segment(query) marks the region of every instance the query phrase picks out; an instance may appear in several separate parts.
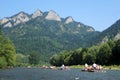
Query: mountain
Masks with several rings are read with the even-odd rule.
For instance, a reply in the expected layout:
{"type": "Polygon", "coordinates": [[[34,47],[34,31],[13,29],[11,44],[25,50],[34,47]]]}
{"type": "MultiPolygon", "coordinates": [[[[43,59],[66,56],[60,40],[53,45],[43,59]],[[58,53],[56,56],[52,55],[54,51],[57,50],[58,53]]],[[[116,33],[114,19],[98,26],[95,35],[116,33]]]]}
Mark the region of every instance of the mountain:
{"type": "Polygon", "coordinates": [[[41,12],[38,8],[32,15],[32,18],[37,18],[35,17],[42,16],[43,15],[42,10],[41,12]]]}
{"type": "Polygon", "coordinates": [[[74,21],[72,17],[70,16],[66,18],[65,22],[66,24],[70,23],[74,21]]]}
{"type": "Polygon", "coordinates": [[[109,41],[110,40],[116,40],[120,39],[120,20],[117,20],[115,23],[105,30],[100,33],[96,38],[96,39],[93,40],[94,42],[99,43],[105,43],[109,41]]]}
{"type": "Polygon", "coordinates": [[[4,24],[4,27],[10,27],[15,26],[21,23],[24,23],[30,20],[29,15],[27,13],[21,12],[9,18],[4,18],[1,20],[1,24],[4,24]]]}
{"type": "Polygon", "coordinates": [[[42,56],[41,58],[43,58],[40,60],[48,61],[48,57],[49,59],[53,54],[58,53],[63,50],[68,50],[75,49],[81,47],[87,47],[92,45],[94,43],[92,42],[95,37],[96,36],[100,34],[99,32],[95,31],[96,30],[92,27],[84,24],[80,22],[75,21],[71,16],[69,16],[66,18],[61,18],[55,11],[51,10],[47,12],[43,12],[39,10],[37,10],[32,14],[28,14],[24,12],[21,12],[17,14],[10,17],[3,18],[1,21],[2,28],[4,35],[7,35],[13,42],[16,47],[17,53],[28,54],[32,53],[34,51],[42,56]]]}
{"type": "Polygon", "coordinates": [[[46,17],[45,18],[45,19],[50,20],[61,21],[61,19],[59,15],[55,12],[52,10],[50,11],[49,11],[46,17]]]}

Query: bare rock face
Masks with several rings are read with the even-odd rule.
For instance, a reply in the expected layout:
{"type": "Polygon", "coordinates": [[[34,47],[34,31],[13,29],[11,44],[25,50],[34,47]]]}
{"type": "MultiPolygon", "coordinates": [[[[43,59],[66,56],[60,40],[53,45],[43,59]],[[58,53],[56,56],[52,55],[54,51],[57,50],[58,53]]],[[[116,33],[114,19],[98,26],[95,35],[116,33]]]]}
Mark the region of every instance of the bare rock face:
{"type": "Polygon", "coordinates": [[[61,21],[61,19],[59,15],[57,14],[55,13],[57,12],[55,12],[51,10],[52,11],[49,11],[46,17],[45,18],[45,19],[50,20],[61,21]]]}
{"type": "Polygon", "coordinates": [[[30,20],[30,19],[27,15],[22,12],[20,13],[16,16],[11,19],[15,22],[14,25],[18,25],[17,24],[26,22],[30,20]]]}
{"type": "Polygon", "coordinates": [[[9,21],[9,19],[8,18],[4,18],[1,20],[1,24],[3,24],[9,21]]]}
{"type": "Polygon", "coordinates": [[[101,44],[102,43],[103,44],[107,42],[109,41],[107,40],[109,40],[107,36],[105,36],[102,40],[101,44]]]}
{"type": "Polygon", "coordinates": [[[70,23],[74,21],[72,17],[68,16],[70,17],[67,17],[65,22],[66,24],[70,23]]]}
{"type": "Polygon", "coordinates": [[[5,24],[4,27],[4,28],[7,27],[12,27],[12,23],[10,22],[9,22],[5,24]]]}
{"type": "Polygon", "coordinates": [[[95,30],[93,28],[89,28],[88,27],[87,32],[91,32],[95,30]]]}
{"type": "Polygon", "coordinates": [[[8,18],[4,18],[1,20],[1,24],[4,24],[3,28],[4,26],[4,28],[7,27],[11,27],[16,25],[22,23],[26,22],[30,20],[29,16],[23,12],[20,13],[15,16],[8,18]],[[12,20],[13,24],[11,22],[12,20]]]}
{"type": "Polygon", "coordinates": [[[39,16],[42,16],[44,14],[39,10],[37,10],[33,13],[32,18],[35,18],[39,16]]]}
{"type": "Polygon", "coordinates": [[[79,24],[76,26],[80,28],[82,26],[79,24]]]}
{"type": "Polygon", "coordinates": [[[116,40],[120,39],[120,32],[118,33],[117,34],[114,39],[115,40],[116,40]]]}

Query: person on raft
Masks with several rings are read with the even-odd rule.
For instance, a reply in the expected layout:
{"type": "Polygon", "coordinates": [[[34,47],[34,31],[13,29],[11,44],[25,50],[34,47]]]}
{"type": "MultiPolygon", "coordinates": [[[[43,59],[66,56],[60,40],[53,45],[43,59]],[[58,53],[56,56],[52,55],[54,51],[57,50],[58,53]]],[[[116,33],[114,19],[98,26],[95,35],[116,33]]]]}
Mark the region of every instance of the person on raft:
{"type": "Polygon", "coordinates": [[[85,63],[85,70],[88,70],[88,65],[89,64],[85,63]]]}

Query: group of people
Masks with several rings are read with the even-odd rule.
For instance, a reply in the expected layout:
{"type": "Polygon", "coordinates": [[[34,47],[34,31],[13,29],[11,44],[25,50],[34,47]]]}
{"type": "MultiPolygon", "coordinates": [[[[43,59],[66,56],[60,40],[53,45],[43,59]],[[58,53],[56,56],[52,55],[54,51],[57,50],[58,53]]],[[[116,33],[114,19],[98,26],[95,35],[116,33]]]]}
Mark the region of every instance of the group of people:
{"type": "Polygon", "coordinates": [[[58,68],[55,66],[46,66],[44,65],[40,68],[45,69],[54,69],[65,70],[69,70],[69,67],[64,65],[63,63],[60,68],[58,68]]]}
{"type": "Polygon", "coordinates": [[[85,63],[85,70],[102,70],[104,68],[100,65],[95,64],[97,63],[92,63],[94,64],[90,66],[89,67],[87,63],[85,63]]]}

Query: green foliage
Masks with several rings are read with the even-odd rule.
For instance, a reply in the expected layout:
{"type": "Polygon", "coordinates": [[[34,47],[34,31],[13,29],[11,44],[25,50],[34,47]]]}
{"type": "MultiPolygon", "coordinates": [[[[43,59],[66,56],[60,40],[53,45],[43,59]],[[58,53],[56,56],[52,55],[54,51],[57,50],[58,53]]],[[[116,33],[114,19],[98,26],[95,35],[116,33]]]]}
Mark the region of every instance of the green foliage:
{"type": "MultiPolygon", "coordinates": [[[[0,56],[2,53],[2,31],[0,26],[0,56]]],[[[1,25],[1,24],[0,23],[0,25],[1,25]]]]}
{"type": "Polygon", "coordinates": [[[120,65],[120,53],[119,55],[120,51],[120,40],[119,40],[116,42],[111,40],[107,43],[96,46],[93,46],[89,48],[82,48],[72,51],[74,50],[62,52],[59,54],[55,54],[55,55],[51,57],[50,62],[52,65],[56,65],[59,66],[63,64],[68,65],[79,65],[87,63],[89,64],[93,64],[95,62],[102,65],[114,65],[112,64],[120,65]]]}
{"type": "Polygon", "coordinates": [[[16,55],[16,59],[17,65],[29,63],[28,56],[29,55],[24,55],[20,53],[17,53],[16,55]]]}
{"type": "Polygon", "coordinates": [[[106,64],[108,64],[110,60],[112,52],[112,51],[108,44],[105,44],[101,46],[98,54],[97,55],[97,62],[103,65],[106,64]]]}
{"type": "Polygon", "coordinates": [[[120,41],[119,39],[116,43],[116,44],[113,48],[112,60],[110,61],[114,62],[111,64],[115,64],[120,65],[120,41]]]}
{"type": "Polygon", "coordinates": [[[94,59],[93,61],[93,56],[91,55],[86,55],[84,61],[84,63],[88,63],[89,64],[93,63],[94,59]]]}
{"type": "Polygon", "coordinates": [[[108,44],[112,51],[113,47],[115,47],[116,43],[115,45],[115,41],[111,40],[110,41],[109,39],[108,44]]]}
{"type": "Polygon", "coordinates": [[[16,53],[14,45],[12,43],[9,38],[6,37],[3,42],[4,46],[3,44],[4,51],[2,55],[4,55],[6,58],[7,64],[8,66],[12,66],[15,65],[16,57],[16,53]]]}
{"type": "Polygon", "coordinates": [[[30,64],[34,64],[35,65],[39,63],[39,54],[35,53],[37,52],[32,52],[29,56],[29,62],[30,64]]]}
{"type": "Polygon", "coordinates": [[[0,43],[2,40],[2,31],[0,26],[0,43]]]}
{"type": "Polygon", "coordinates": [[[3,56],[1,57],[0,58],[0,68],[6,68],[7,66],[7,62],[5,57],[3,56]]]}
{"type": "Polygon", "coordinates": [[[15,64],[16,57],[16,53],[14,45],[12,43],[9,38],[5,37],[2,36],[2,32],[0,29],[0,68],[4,68],[8,66],[14,66],[15,64]]]}
{"type": "Polygon", "coordinates": [[[97,35],[99,36],[95,37],[96,38],[92,40],[94,44],[95,42],[97,44],[102,42],[104,38],[108,38],[107,39],[105,42],[106,44],[106,41],[111,40],[116,40],[120,39],[119,35],[117,38],[116,35],[119,34],[120,30],[120,18],[119,20],[115,22],[115,23],[105,30],[103,31],[99,34],[97,35]]]}

